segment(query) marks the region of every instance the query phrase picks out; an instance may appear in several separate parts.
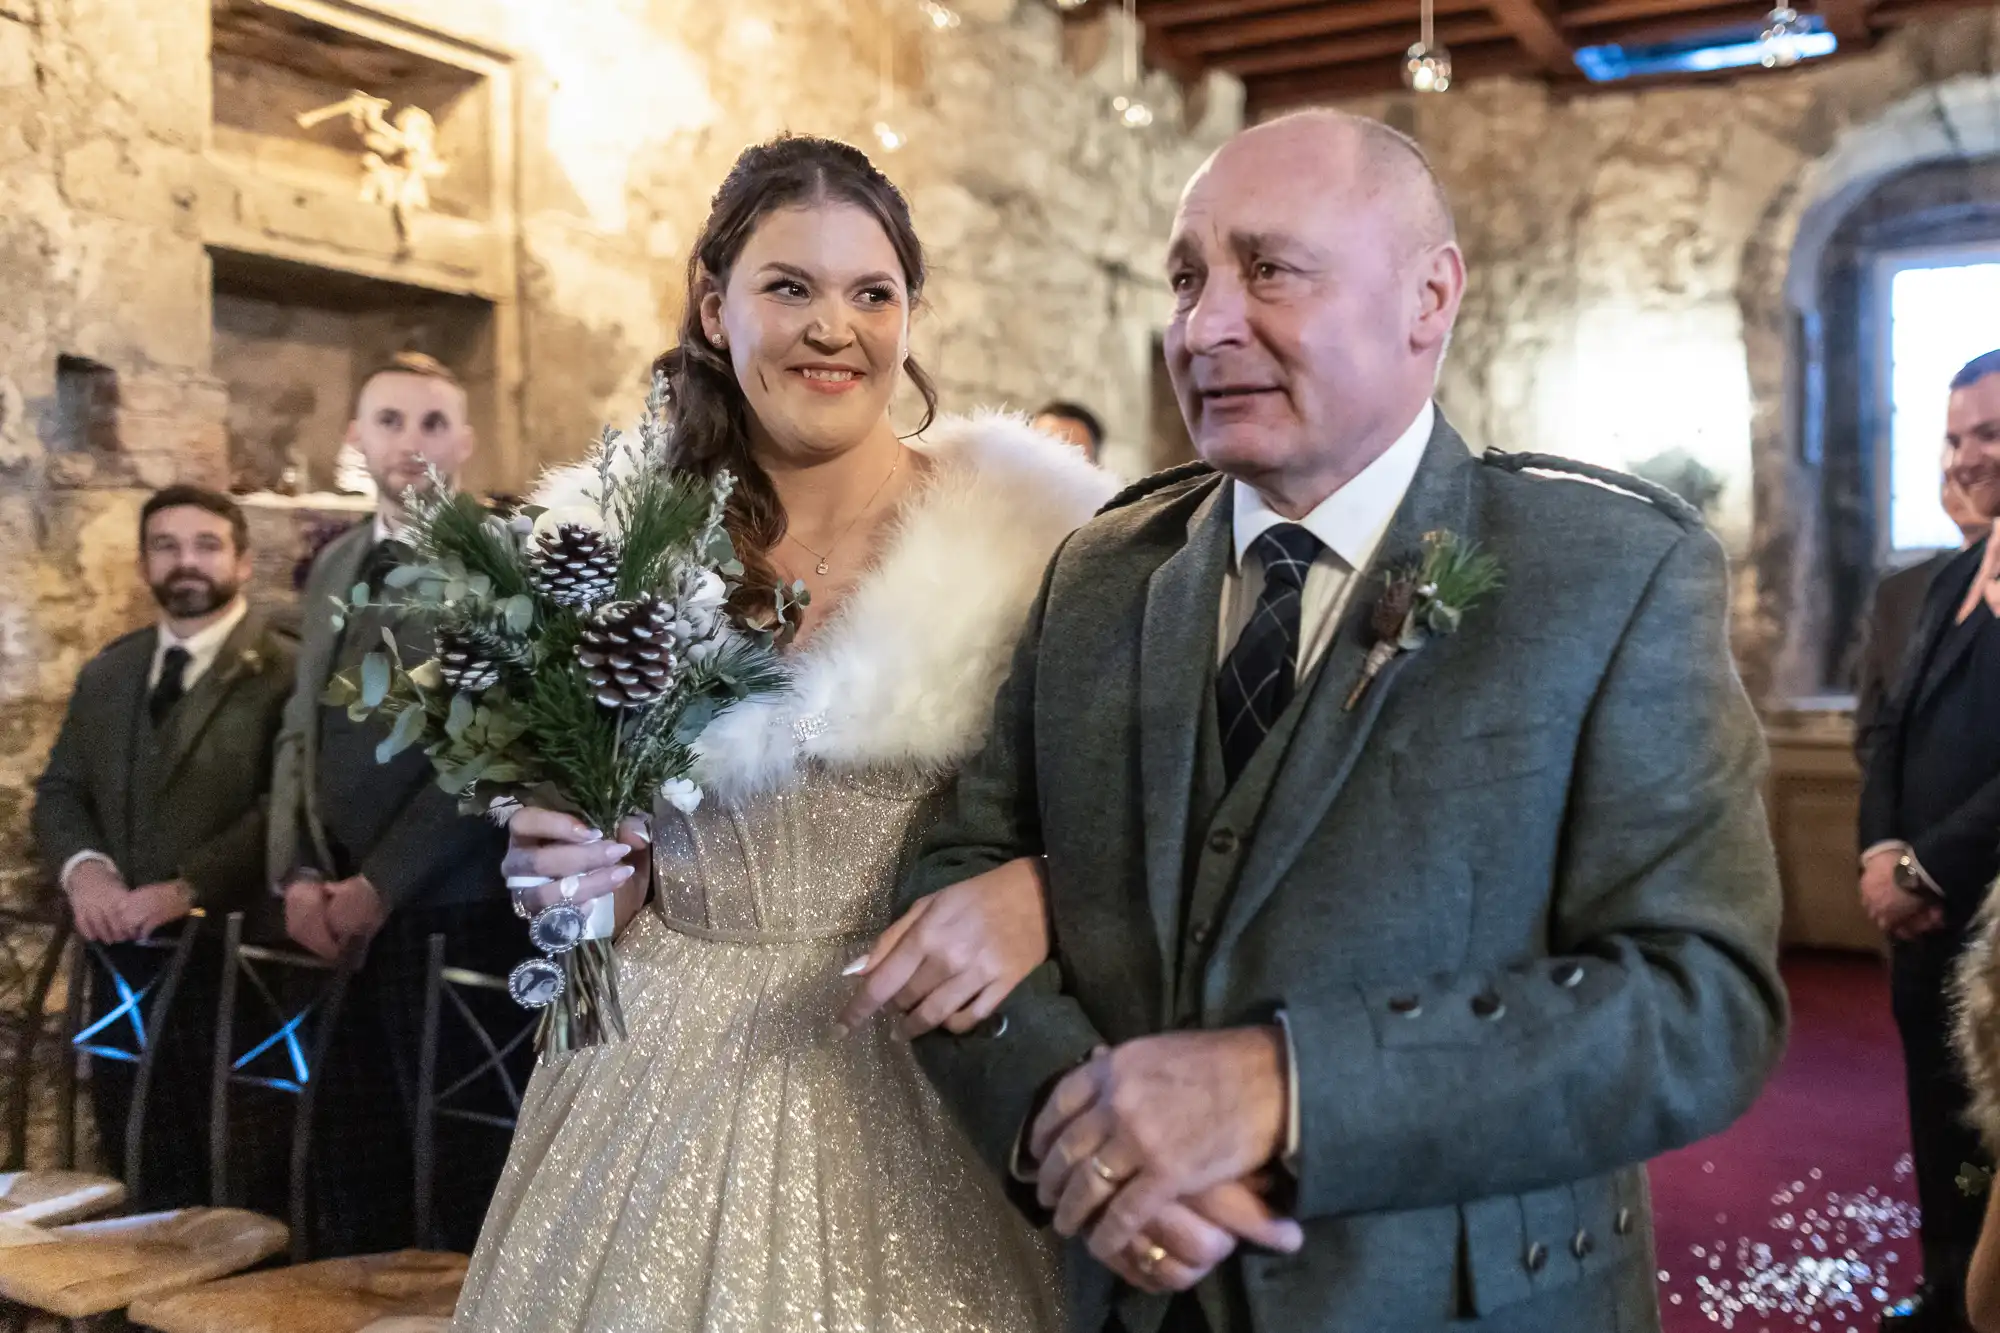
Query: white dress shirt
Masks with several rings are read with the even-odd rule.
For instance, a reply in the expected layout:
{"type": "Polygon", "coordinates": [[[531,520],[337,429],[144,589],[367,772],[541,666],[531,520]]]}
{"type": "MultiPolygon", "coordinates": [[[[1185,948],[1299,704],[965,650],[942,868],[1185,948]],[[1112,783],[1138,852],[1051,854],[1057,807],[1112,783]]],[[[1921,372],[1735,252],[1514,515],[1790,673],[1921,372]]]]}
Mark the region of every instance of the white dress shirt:
{"type": "Polygon", "coordinates": [[[164,620],[159,624],[156,644],[148,677],[149,690],[158,685],[162,675],[165,655],[172,647],[180,647],[190,655],[183,672],[182,683],[184,690],[190,689],[215,663],[225,643],[248,613],[248,602],[239,594],[228,606],[220,619],[185,638],[178,637],[164,620]]]}
{"type": "MultiPolygon", "coordinates": [[[[188,652],[189,658],[182,675],[183,691],[188,690],[215,665],[225,643],[247,615],[249,608],[246,599],[240,593],[228,606],[220,619],[184,638],[176,635],[164,618],[159,624],[147,680],[149,692],[158,685],[163,673],[165,655],[170,648],[179,647],[188,652]]],[[[70,856],[59,870],[58,887],[67,894],[72,873],[85,862],[99,862],[117,872],[117,866],[109,855],[94,849],[84,849],[70,856]]]]}
{"type": "MultiPolygon", "coordinates": [[[[1360,572],[1366,570],[1404,497],[1425,452],[1435,422],[1435,409],[1428,400],[1412,423],[1386,451],[1297,522],[1321,541],[1322,549],[1307,575],[1300,600],[1300,645],[1294,681],[1303,681],[1325,656],[1360,572]]],[[[1253,614],[1264,583],[1262,564],[1250,549],[1253,541],[1269,528],[1289,521],[1273,510],[1252,486],[1232,481],[1234,555],[1222,587],[1217,661],[1225,660],[1253,614]]]]}

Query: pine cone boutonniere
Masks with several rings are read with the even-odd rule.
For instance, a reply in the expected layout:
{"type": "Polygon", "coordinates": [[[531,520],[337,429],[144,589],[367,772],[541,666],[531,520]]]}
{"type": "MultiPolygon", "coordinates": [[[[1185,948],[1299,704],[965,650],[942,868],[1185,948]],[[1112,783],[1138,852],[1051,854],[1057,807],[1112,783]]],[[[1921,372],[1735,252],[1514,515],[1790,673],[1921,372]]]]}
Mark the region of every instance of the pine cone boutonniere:
{"type": "Polygon", "coordinates": [[[1500,562],[1446,529],[1424,534],[1422,556],[1388,570],[1382,595],[1371,616],[1370,631],[1373,641],[1360,674],[1343,707],[1353,711],[1378,675],[1398,656],[1422,648],[1432,637],[1455,633],[1469,610],[1503,584],[1500,562]]]}

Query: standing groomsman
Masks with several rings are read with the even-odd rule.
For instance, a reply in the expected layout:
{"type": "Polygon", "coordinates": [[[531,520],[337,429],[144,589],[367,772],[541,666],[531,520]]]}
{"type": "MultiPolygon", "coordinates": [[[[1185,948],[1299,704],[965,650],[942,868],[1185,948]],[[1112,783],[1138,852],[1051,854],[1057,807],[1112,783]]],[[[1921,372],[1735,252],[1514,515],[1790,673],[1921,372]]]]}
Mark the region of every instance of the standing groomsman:
{"type": "MultiPolygon", "coordinates": [[[[1953,1013],[1949,986],[1975,917],[2000,869],[2000,550],[1990,535],[1952,559],[1930,582],[1899,681],[1879,714],[1865,774],[1860,823],[1862,905],[1892,942],[1892,1002],[1904,1053],[1916,1185],[1922,1212],[1923,1289],[1883,1315],[1881,1327],[1908,1333],[1957,1333],[1964,1325],[1966,1275],[1985,1209],[1956,1183],[1964,1166],[1988,1164],[1978,1138],[1964,1120],[1971,1094],[1949,1044],[1953,1013]]],[[[1945,445],[1951,480],[1988,527],[2000,514],[2000,350],[1969,362],[1950,384],[1945,445]]]]}
{"type": "MultiPolygon", "coordinates": [[[[428,620],[370,609],[335,620],[335,607],[357,583],[379,592],[386,573],[410,552],[399,536],[407,520],[400,500],[409,489],[428,485],[429,467],[454,480],[476,448],[465,391],[447,368],[430,357],[404,352],[363,380],[347,437],[367,461],[379,495],[375,518],[329,543],[317,558],[305,589],[297,676],[276,753],[268,859],[270,877],[283,896],[287,932],[296,943],[325,958],[366,956],[350,987],[324,1074],[313,1150],[315,1253],[329,1256],[392,1249],[430,1240],[413,1236],[411,1138],[429,936],[444,933],[452,965],[502,975],[529,949],[499,874],[505,834],[483,819],[460,815],[456,800],[437,787],[428,757],[414,748],[381,765],[374,756],[383,728],[321,702],[330,678],[359,664],[390,629],[406,662],[422,662],[435,651],[428,620]]],[[[469,1249],[505,1156],[503,1137],[477,1126],[439,1137],[440,1220],[450,1244],[469,1249]]],[[[447,1028],[439,1058],[445,1087],[484,1054],[456,1028],[447,1028]]],[[[494,1021],[517,1018],[502,999],[494,1021]]]]}
{"type": "MultiPolygon", "coordinates": [[[[140,572],[162,613],[157,624],[117,639],[83,667],[38,790],[32,823],[46,874],[64,893],[82,938],[103,945],[120,974],[139,985],[163,964],[163,954],[132,943],[180,921],[198,906],[212,917],[261,901],[269,759],[295,666],[293,643],[270,630],[241,594],[251,570],[244,516],[228,497],[192,486],[171,486],[150,497],[140,513],[140,572]]],[[[205,945],[195,954],[163,1031],[142,1143],[142,1175],[132,1199],[143,1210],[206,1202],[209,1084],[218,955],[205,945]]],[[[98,1060],[91,1081],[100,1142],[108,1162],[118,1164],[131,1093],[131,1067],[98,1060]]],[[[109,986],[96,987],[93,1019],[108,1011],[109,986]]]]}

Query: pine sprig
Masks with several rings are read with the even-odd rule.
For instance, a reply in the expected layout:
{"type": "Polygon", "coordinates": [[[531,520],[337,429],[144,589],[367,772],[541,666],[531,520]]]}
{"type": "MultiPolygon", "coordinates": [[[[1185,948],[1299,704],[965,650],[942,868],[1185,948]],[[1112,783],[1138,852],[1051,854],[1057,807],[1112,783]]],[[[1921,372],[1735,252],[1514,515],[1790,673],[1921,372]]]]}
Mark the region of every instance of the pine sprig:
{"type": "Polygon", "coordinates": [[[705,488],[696,478],[649,471],[627,487],[619,516],[623,547],[616,596],[624,600],[659,586],[674,554],[691,548],[707,517],[710,502],[705,488]]]}
{"type": "Polygon", "coordinates": [[[427,498],[416,498],[411,513],[413,535],[419,555],[437,564],[456,559],[470,574],[486,576],[494,596],[503,599],[532,594],[533,587],[527,567],[503,520],[490,513],[471,495],[439,487],[427,498]]]}
{"type": "Polygon", "coordinates": [[[1503,585],[1502,567],[1497,559],[1482,552],[1476,544],[1466,543],[1452,532],[1428,534],[1422,581],[1434,589],[1432,597],[1451,606],[1467,608],[1503,585]]]}

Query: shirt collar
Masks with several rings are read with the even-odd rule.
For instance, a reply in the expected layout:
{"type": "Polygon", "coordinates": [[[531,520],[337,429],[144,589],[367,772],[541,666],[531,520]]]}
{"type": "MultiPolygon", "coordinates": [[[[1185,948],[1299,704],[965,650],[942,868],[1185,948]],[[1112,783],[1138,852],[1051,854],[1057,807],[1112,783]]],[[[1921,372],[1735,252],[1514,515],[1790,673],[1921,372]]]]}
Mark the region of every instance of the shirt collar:
{"type": "Polygon", "coordinates": [[[177,646],[188,652],[191,658],[200,659],[211,658],[219,652],[223,644],[241,623],[249,611],[247,600],[239,592],[221,618],[186,638],[181,638],[174,633],[166,621],[160,622],[158,652],[162,654],[169,648],[177,646]]]}
{"type": "Polygon", "coordinates": [[[378,545],[386,541],[395,540],[407,544],[406,529],[393,527],[379,510],[373,517],[373,527],[374,543],[378,545]]]}
{"type": "MultiPolygon", "coordinates": [[[[1435,424],[1435,407],[1427,400],[1413,422],[1387,450],[1298,521],[1353,570],[1364,569],[1386,532],[1422,460],[1435,424]]],[[[1232,486],[1234,497],[1233,524],[1235,566],[1240,569],[1251,542],[1269,528],[1290,521],[1274,511],[1254,488],[1239,481],[1232,486]]]]}

